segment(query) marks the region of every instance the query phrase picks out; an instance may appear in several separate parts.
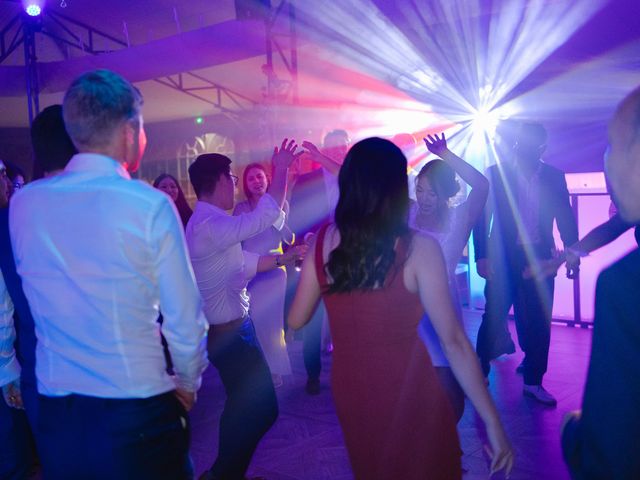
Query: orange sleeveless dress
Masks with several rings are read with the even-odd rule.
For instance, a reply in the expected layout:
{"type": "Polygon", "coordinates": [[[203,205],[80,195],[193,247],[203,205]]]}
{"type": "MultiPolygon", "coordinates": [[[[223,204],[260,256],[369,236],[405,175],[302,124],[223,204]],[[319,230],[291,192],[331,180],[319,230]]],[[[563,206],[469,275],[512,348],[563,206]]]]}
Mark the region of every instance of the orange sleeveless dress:
{"type": "MultiPolygon", "coordinates": [[[[438,379],[426,348],[418,336],[417,328],[424,312],[419,297],[405,289],[402,273],[408,247],[405,239],[398,242],[395,266],[391,268],[383,288],[357,292],[322,295],[327,309],[334,347],[331,384],[336,408],[355,478],[360,480],[452,480],[461,478],[460,448],[452,410],[438,379]]],[[[326,227],[320,231],[315,253],[315,264],[319,282],[324,293],[327,282],[322,252],[326,227]]]]}

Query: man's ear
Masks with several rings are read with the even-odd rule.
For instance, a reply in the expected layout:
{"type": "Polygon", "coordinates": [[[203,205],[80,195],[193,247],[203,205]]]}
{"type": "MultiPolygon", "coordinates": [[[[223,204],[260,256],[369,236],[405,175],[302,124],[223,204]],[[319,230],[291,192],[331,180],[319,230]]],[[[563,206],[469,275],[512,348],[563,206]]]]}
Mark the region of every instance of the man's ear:
{"type": "Polygon", "coordinates": [[[135,144],[137,134],[136,129],[132,123],[127,121],[124,125],[124,133],[126,145],[127,147],[131,147],[135,144]]]}

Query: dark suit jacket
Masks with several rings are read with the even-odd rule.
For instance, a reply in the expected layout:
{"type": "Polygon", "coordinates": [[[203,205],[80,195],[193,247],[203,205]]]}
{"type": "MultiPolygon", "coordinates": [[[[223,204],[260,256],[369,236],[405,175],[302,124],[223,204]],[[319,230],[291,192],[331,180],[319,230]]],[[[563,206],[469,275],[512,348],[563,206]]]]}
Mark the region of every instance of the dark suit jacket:
{"type": "Polygon", "coordinates": [[[17,337],[16,351],[22,370],[22,382],[28,381],[30,385],[35,386],[35,354],[36,340],[34,328],[34,324],[29,305],[23,291],[21,279],[17,273],[9,233],[8,216],[9,208],[2,208],[0,212],[0,268],[14,306],[16,320],[15,325],[17,337]]]}
{"type": "Polygon", "coordinates": [[[640,479],[640,270],[640,250],[635,250],[600,274],[597,283],[595,316],[591,357],[583,402],[582,417],[571,439],[573,445],[563,445],[566,450],[572,451],[574,475],[575,479],[640,479]]]}
{"type": "MultiPolygon", "coordinates": [[[[490,196],[483,217],[474,230],[475,259],[488,258],[489,252],[502,252],[508,256],[517,244],[516,215],[520,214],[518,207],[517,173],[515,164],[505,164],[500,167],[493,165],[487,169],[486,175],[490,182],[490,196]]],[[[571,245],[578,240],[577,224],[569,200],[569,196],[564,173],[549,165],[541,163],[540,177],[538,226],[540,241],[537,251],[541,258],[549,258],[555,246],[553,235],[553,222],[555,218],[564,245],[571,245]]]]}

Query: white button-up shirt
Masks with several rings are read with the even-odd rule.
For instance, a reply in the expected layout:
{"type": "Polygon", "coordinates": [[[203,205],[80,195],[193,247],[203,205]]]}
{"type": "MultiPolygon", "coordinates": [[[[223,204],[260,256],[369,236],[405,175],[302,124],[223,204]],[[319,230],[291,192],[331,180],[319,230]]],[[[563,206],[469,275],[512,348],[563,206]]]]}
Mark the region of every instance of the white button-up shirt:
{"type": "Polygon", "coordinates": [[[222,324],[247,316],[249,309],[249,299],[246,289],[249,280],[256,274],[259,255],[242,251],[241,242],[273,226],[280,230],[284,224],[284,213],[270,195],[264,194],[253,211],[233,217],[223,210],[209,203],[198,201],[186,229],[186,238],[197,283],[205,304],[204,310],[209,324],[222,324]]]}
{"type": "Polygon", "coordinates": [[[130,177],[121,165],[111,158],[95,154],[78,154],[72,158],[64,172],[54,177],[33,182],[14,195],[10,210],[10,230],[17,266],[34,319],[38,343],[36,351],[36,371],[39,392],[53,397],[72,393],[108,398],[144,398],[173,390],[176,386],[191,391],[198,390],[206,363],[205,341],[207,326],[201,308],[201,301],[187,255],[182,228],[176,211],[166,194],[130,177]],[[164,318],[162,330],[167,340],[174,364],[176,379],[167,374],[157,321],[160,310],[164,318]]]}
{"type": "Polygon", "coordinates": [[[13,305],[4,281],[2,274],[0,272],[0,388],[19,378],[21,370],[17,360],[14,348],[15,337],[15,333],[13,317],[14,310],[13,305]]]}

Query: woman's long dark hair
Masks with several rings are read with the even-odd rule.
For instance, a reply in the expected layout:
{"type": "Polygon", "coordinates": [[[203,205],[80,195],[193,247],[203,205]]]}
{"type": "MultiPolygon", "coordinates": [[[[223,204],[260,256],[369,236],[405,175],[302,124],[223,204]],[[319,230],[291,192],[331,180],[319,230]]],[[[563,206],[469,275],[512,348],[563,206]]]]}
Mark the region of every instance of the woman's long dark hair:
{"type": "Polygon", "coordinates": [[[333,250],[325,267],[333,280],[327,291],[333,293],[372,289],[383,285],[390,269],[394,264],[396,255],[394,249],[397,238],[408,234],[408,211],[409,205],[407,171],[407,161],[401,150],[389,141],[375,137],[359,141],[349,150],[339,174],[340,197],[335,212],[335,222],[340,233],[340,244],[333,250]]]}
{"type": "Polygon", "coordinates": [[[187,201],[179,182],[178,182],[176,178],[169,174],[163,173],[157,177],[153,183],[153,187],[157,188],[161,181],[166,178],[170,178],[176,185],[178,189],[178,195],[175,204],[179,214],[184,227],[186,228],[188,221],[193,213],[193,212],[187,201]]]}

